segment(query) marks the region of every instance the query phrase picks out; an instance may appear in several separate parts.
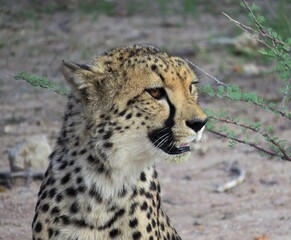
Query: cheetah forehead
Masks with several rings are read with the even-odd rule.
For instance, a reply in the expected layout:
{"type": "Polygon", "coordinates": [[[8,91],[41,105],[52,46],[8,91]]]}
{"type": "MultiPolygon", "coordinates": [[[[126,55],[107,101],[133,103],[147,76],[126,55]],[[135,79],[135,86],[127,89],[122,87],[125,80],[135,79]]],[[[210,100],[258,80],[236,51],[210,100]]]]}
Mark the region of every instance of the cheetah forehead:
{"type": "MultiPolygon", "coordinates": [[[[192,68],[191,69],[186,61],[180,57],[172,56],[166,52],[161,50],[154,46],[150,45],[132,45],[134,46],[120,47],[104,53],[101,57],[97,58],[92,62],[93,66],[96,65],[100,66],[100,61],[106,70],[116,77],[119,76],[124,81],[128,80],[128,78],[134,78],[135,81],[149,80],[145,77],[152,77],[149,75],[153,74],[157,75],[165,84],[179,83],[185,81],[194,81],[197,77],[192,68]]],[[[145,81],[146,84],[149,81],[145,81]]]]}
{"type": "Polygon", "coordinates": [[[86,105],[95,108],[98,104],[98,108],[107,111],[116,102],[127,100],[142,95],[145,90],[153,88],[159,88],[164,87],[172,90],[179,94],[185,92],[189,89],[189,84],[197,78],[195,73],[189,66],[187,61],[179,57],[173,56],[151,45],[131,45],[133,46],[119,47],[105,53],[91,60],[88,65],[63,62],[63,69],[64,75],[72,89],[74,96],[82,101],[86,105]]]}

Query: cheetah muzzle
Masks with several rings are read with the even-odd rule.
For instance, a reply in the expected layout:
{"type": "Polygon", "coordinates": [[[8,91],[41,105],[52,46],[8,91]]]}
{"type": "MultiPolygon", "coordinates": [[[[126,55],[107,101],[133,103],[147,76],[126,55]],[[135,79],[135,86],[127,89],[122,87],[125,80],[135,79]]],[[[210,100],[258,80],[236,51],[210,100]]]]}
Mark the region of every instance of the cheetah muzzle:
{"type": "Polygon", "coordinates": [[[112,240],[177,240],[181,239],[163,209],[160,197],[160,186],[155,166],[156,161],[182,161],[190,156],[190,142],[199,141],[207,121],[206,115],[197,103],[198,95],[196,88],[197,78],[188,61],[168,54],[151,45],[133,45],[114,49],[92,59],[89,64],[79,64],[71,62],[63,62],[63,73],[72,90],[64,116],[62,128],[50,157],[50,162],[39,192],[32,225],[33,233],[33,240],[112,240]]]}

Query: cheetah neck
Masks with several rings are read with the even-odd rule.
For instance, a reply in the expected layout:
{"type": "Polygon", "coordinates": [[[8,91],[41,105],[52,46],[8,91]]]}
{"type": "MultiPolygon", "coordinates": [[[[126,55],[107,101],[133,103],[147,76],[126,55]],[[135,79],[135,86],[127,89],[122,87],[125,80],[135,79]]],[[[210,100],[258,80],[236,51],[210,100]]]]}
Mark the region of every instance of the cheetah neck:
{"type": "MultiPolygon", "coordinates": [[[[80,172],[83,177],[87,187],[94,188],[104,198],[109,199],[113,199],[121,195],[126,191],[132,191],[137,185],[139,177],[143,171],[152,171],[152,166],[156,160],[154,156],[149,156],[145,154],[140,154],[134,151],[123,148],[122,143],[116,148],[109,153],[101,147],[105,144],[101,139],[96,141],[92,145],[92,137],[88,130],[93,127],[88,122],[84,122],[86,118],[84,116],[81,103],[71,98],[64,116],[64,123],[55,148],[55,153],[62,153],[62,159],[58,158],[58,154],[53,158],[54,172],[60,179],[62,176],[62,169],[64,165],[72,172],[77,174],[80,172]]],[[[133,146],[137,142],[132,142],[133,146]]]]}

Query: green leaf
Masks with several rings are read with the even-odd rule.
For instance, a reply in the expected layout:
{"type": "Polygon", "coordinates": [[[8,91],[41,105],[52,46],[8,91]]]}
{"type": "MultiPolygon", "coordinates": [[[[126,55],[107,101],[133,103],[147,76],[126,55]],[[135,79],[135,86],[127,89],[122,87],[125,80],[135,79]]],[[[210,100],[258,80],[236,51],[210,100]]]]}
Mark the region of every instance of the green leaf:
{"type": "Polygon", "coordinates": [[[43,76],[39,76],[31,74],[24,72],[20,72],[22,73],[17,73],[14,75],[14,79],[17,80],[25,80],[25,81],[33,86],[39,87],[43,88],[48,89],[57,93],[63,96],[68,96],[70,92],[68,89],[64,88],[62,88],[51,82],[47,78],[43,76]]]}

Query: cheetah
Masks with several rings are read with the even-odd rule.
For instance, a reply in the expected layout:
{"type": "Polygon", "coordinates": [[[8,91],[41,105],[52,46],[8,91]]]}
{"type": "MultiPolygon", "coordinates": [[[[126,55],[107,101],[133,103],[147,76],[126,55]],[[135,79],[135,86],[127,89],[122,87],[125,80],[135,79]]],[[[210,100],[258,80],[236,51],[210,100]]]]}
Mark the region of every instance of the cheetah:
{"type": "Polygon", "coordinates": [[[195,85],[198,81],[189,61],[169,54],[151,45],[140,44],[115,48],[93,59],[87,65],[64,61],[62,67],[64,76],[71,88],[61,130],[57,139],[53,152],[49,156],[50,162],[39,192],[32,226],[33,240],[105,240],[109,239],[130,240],[177,240],[181,239],[161,206],[160,187],[155,166],[156,161],[183,161],[190,156],[190,142],[199,140],[208,118],[197,102],[197,90],[195,85]]]}

